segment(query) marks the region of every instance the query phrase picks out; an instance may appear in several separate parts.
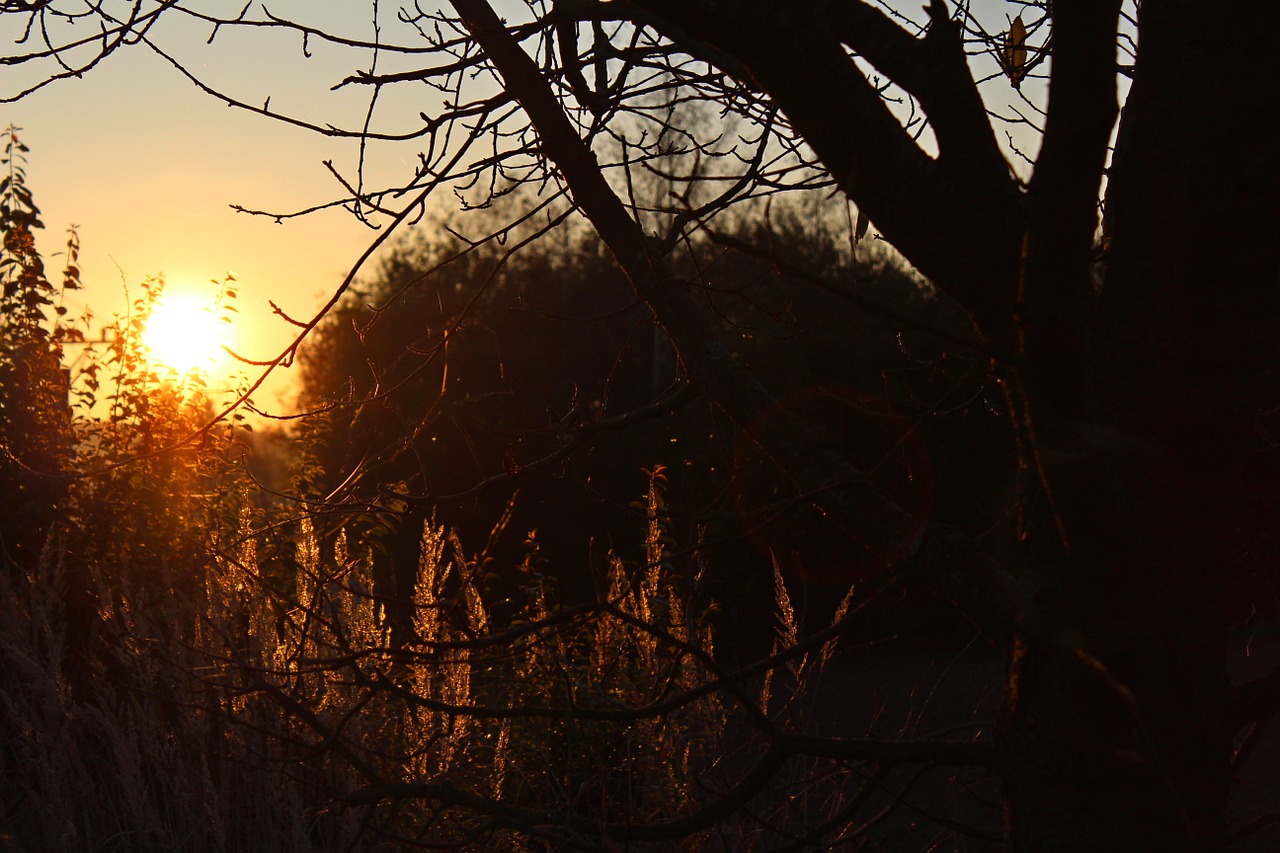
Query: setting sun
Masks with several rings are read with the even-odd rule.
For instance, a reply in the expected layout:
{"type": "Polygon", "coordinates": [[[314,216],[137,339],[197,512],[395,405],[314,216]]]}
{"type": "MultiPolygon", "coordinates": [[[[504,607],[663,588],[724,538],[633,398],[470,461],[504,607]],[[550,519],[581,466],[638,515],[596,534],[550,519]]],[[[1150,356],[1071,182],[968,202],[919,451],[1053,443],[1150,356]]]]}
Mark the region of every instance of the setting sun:
{"type": "Polygon", "coordinates": [[[179,374],[197,371],[207,374],[224,355],[223,345],[230,343],[229,326],[216,315],[209,299],[196,294],[176,292],[162,295],[146,325],[144,336],[145,345],[160,365],[179,374]]]}

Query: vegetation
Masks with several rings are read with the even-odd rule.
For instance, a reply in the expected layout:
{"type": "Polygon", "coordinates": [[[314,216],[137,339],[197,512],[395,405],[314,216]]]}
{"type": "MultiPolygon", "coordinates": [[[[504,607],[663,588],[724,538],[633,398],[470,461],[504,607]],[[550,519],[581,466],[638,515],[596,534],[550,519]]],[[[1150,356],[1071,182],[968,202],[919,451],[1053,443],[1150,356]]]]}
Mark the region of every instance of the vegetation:
{"type": "MultiPolygon", "coordinates": [[[[509,525],[519,532],[537,528],[539,545],[573,604],[596,597],[602,553],[612,547],[637,560],[641,527],[634,504],[638,470],[665,465],[672,485],[667,505],[674,539],[709,563],[708,590],[735,589],[732,613],[720,613],[719,628],[746,642],[773,599],[772,562],[835,596],[822,620],[852,582],[875,572],[832,539],[830,549],[797,548],[798,537],[831,533],[745,435],[682,389],[676,353],[623,290],[624,283],[596,237],[569,223],[511,256],[502,246],[469,247],[460,227],[491,227],[447,221],[416,230],[387,256],[376,274],[337,306],[300,353],[303,419],[296,430],[313,466],[300,472],[309,495],[333,507],[403,509],[375,514],[362,522],[396,574],[396,597],[407,598],[416,580],[421,523],[433,514],[471,542],[488,538],[488,524],[511,507],[509,525]],[[596,441],[584,441],[583,426],[614,410],[628,416],[594,426],[596,441]]],[[[974,446],[1011,453],[1003,421],[973,400],[982,395],[986,368],[967,353],[948,353],[937,336],[964,333],[961,317],[883,250],[866,251],[859,262],[840,252],[838,222],[780,205],[772,212],[774,238],[815,259],[826,257],[833,280],[858,279],[871,306],[908,324],[907,328],[772,269],[769,264],[701,241],[698,253],[741,287],[719,308],[738,325],[737,355],[798,389],[788,405],[842,436],[850,450],[879,468],[878,483],[932,518],[971,518],[974,494],[1002,487],[972,463],[974,446]],[[826,359],[823,354],[853,349],[856,359],[826,359]]],[[[518,538],[495,542],[492,556],[505,564],[522,560],[518,538]]],[[[761,238],[743,223],[742,241],[761,238]]]]}
{"type": "Polygon", "coordinates": [[[398,9],[396,39],[370,41],[246,9],[228,18],[180,1],[117,16],[53,2],[15,5],[45,47],[10,58],[57,80],[125,45],[147,44],[227,103],[361,143],[342,205],[397,232],[450,190],[465,212],[393,247],[375,276],[347,282],[277,363],[300,357],[308,376],[293,481],[269,497],[251,490],[238,432],[147,371],[128,317],[118,327],[110,414],[78,406],[76,377],[66,418],[39,401],[65,388],[59,351],[72,343],[30,235],[37,216],[11,144],[5,200],[5,488],[32,508],[32,524],[5,527],[4,832],[33,850],[127,843],[236,847],[254,808],[274,844],[303,849],[391,846],[489,849],[824,849],[982,844],[1025,851],[1214,850],[1276,822],[1264,812],[1227,827],[1232,785],[1280,709],[1280,674],[1233,681],[1226,663],[1242,608],[1255,631],[1267,598],[1236,594],[1271,572],[1275,477],[1273,443],[1280,96],[1269,57],[1280,56],[1280,6],[1252,0],[1226,16],[1206,2],[1014,3],[1014,18],[966,3],[900,4],[531,0],[503,21],[485,0],[398,9]],[[358,128],[288,115],[217,89],[151,39],[158,15],[194,18],[219,33],[281,30],[358,52],[361,67],[341,84],[372,92],[358,128]],[[1005,658],[1000,705],[973,716],[984,675],[939,731],[916,737],[914,656],[952,658],[971,640],[1005,658]],[[886,662],[910,683],[880,708],[902,723],[889,733],[858,713],[862,673],[886,662]],[[393,128],[374,121],[390,90],[425,84],[446,99],[393,128]],[[404,180],[372,190],[366,153],[405,140],[419,149],[404,180]],[[990,102],[994,85],[1007,95],[1011,126],[1038,125],[1039,153],[1020,168],[990,102]],[[37,827],[15,823],[26,802],[55,803],[55,785],[78,796],[37,827]],[[1000,811],[984,810],[974,769],[999,782],[1000,811]],[[97,793],[106,772],[137,781],[119,801],[97,793]],[[951,602],[947,630],[924,636],[940,600],[951,602]],[[878,235],[901,255],[869,251],[878,235]]]}
{"type": "MultiPolygon", "coordinates": [[[[396,363],[411,347],[386,331],[343,338],[365,309],[354,299],[335,312],[304,357],[311,404],[325,411],[303,421],[296,434],[298,500],[275,498],[254,483],[245,429],[210,425],[199,376],[164,376],[141,339],[163,283],[149,280],[127,316],[109,323],[96,346],[64,311],[34,312],[8,335],[89,348],[76,360],[50,347],[50,369],[31,383],[58,402],[59,428],[33,434],[64,448],[56,470],[10,437],[7,474],[24,494],[49,483],[59,497],[41,522],[5,535],[0,681],[5,842],[16,849],[324,850],[387,844],[505,850],[591,843],[598,831],[654,849],[744,849],[762,840],[861,827],[843,816],[846,789],[865,783],[852,769],[800,757],[820,749],[788,724],[833,656],[853,598],[851,588],[823,633],[804,637],[778,561],[765,569],[776,632],[766,661],[730,668],[715,651],[714,548],[689,549],[673,537],[673,525],[693,522],[667,500],[668,472],[659,464],[611,534],[620,543],[582,571],[599,570],[595,594],[556,562],[576,557],[567,546],[553,559],[532,527],[512,535],[521,497],[512,489],[482,552],[468,552],[456,530],[364,487],[413,479],[411,470],[392,477],[404,447],[346,415],[355,394],[327,403],[319,390],[346,365],[364,362],[386,380],[386,365],[343,352],[369,343],[396,363]],[[333,451],[341,442],[377,458],[352,478],[333,451]],[[412,572],[386,559],[411,552],[412,572]],[[412,805],[425,795],[446,808],[412,805]]],[[[492,410],[502,448],[522,448],[529,408],[540,399],[618,392],[605,373],[596,389],[553,383],[492,410]]],[[[44,268],[26,223],[18,216],[8,243],[27,248],[13,274],[54,306],[62,291],[25,271],[44,268]]],[[[510,358],[524,362],[519,324],[499,326],[509,290],[497,288],[472,321],[492,323],[510,358]]],[[[609,273],[582,234],[583,248],[558,271],[586,294],[609,273]]],[[[423,265],[407,245],[389,257],[366,299],[423,265]]],[[[485,397],[492,372],[481,367],[452,377],[461,401],[485,397]]],[[[669,430],[628,433],[624,458],[662,452],[669,430]]],[[[549,258],[532,252],[508,268],[510,289],[539,279],[549,258]]],[[[447,363],[454,369],[478,362],[463,338],[447,363]]],[[[888,291],[917,302],[919,283],[904,275],[888,291]]],[[[409,404],[443,376],[402,383],[409,404]]],[[[549,357],[548,340],[525,330],[523,346],[549,357]]],[[[696,420],[673,425],[680,441],[710,427],[696,420]]],[[[592,322],[600,347],[627,340],[592,322]]],[[[410,333],[442,321],[407,317],[410,333]]],[[[638,491],[634,475],[608,487],[638,491]]],[[[525,515],[555,527],[555,513],[525,515]]],[[[563,305],[583,310],[568,286],[563,305]]],[[[438,436],[423,431],[424,453],[438,436]]],[[[577,518],[560,535],[584,530],[577,518]]]]}

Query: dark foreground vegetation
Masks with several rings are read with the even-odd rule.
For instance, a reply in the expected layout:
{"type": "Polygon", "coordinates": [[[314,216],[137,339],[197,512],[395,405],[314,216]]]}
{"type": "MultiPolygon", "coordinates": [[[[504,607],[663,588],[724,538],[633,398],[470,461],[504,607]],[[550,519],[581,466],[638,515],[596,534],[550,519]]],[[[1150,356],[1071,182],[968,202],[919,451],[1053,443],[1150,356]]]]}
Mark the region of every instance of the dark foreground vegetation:
{"type": "MultiPolygon", "coordinates": [[[[54,60],[47,80],[79,72],[71,61],[151,41],[156,16],[189,17],[214,33],[281,30],[403,63],[353,74],[342,86],[370,88],[369,120],[355,130],[252,109],[362,143],[345,206],[385,228],[373,270],[353,275],[271,366],[298,365],[301,413],[278,426],[250,428],[251,386],[225,411],[192,377],[159,372],[137,338],[160,281],[93,346],[60,297],[80,284],[73,233],[56,286],[34,241],[39,216],[22,174],[25,151],[10,131],[5,162],[0,492],[0,842],[20,851],[135,849],[813,850],[824,849],[1087,851],[1265,849],[1277,814],[1265,768],[1280,682],[1267,659],[1274,619],[1276,300],[1280,283],[1280,73],[1280,7],[1258,0],[1225,17],[1210,3],[1021,3],[995,27],[967,5],[932,1],[923,12],[862,3],[529,2],[507,23],[484,0],[454,0],[449,11],[399,10],[400,42],[368,42],[247,10],[223,19],[178,2],[114,19],[103,7],[72,15],[56,3],[12,4],[46,46],[11,58],[19,66],[54,60]],[[416,168],[397,185],[370,190],[363,152],[405,139],[373,121],[380,95],[424,82],[444,111],[419,113],[416,168]],[[1013,169],[990,84],[1015,93],[1010,110],[1041,133],[1037,158],[1013,169]],[[87,18],[110,37],[75,41],[87,18]]],[[[225,281],[218,308],[230,314],[237,284],[225,281]]],[[[192,77],[200,59],[165,56],[192,77]]]]}

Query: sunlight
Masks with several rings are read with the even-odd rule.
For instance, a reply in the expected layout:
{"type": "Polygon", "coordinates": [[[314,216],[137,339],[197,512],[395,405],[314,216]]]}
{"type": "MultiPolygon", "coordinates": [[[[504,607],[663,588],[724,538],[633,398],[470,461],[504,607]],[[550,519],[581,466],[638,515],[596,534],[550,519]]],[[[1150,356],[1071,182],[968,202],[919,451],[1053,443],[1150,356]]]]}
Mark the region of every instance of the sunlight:
{"type": "Polygon", "coordinates": [[[143,338],[145,346],[160,365],[178,374],[197,372],[207,375],[225,355],[223,345],[230,345],[230,327],[216,315],[208,298],[194,293],[166,292],[160,298],[147,322],[143,338]]]}

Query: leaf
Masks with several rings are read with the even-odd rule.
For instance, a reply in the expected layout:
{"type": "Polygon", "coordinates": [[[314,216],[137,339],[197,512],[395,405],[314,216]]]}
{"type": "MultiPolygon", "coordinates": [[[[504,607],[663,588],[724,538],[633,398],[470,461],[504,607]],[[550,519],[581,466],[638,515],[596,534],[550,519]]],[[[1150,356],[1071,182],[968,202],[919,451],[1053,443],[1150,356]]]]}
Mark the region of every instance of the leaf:
{"type": "Polygon", "coordinates": [[[1012,22],[1005,39],[1005,45],[1002,57],[1005,72],[1014,87],[1018,89],[1027,72],[1026,28],[1019,14],[1012,22]]]}

